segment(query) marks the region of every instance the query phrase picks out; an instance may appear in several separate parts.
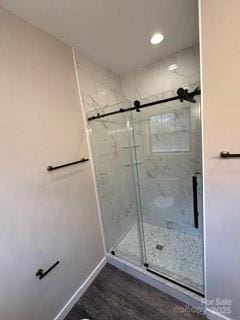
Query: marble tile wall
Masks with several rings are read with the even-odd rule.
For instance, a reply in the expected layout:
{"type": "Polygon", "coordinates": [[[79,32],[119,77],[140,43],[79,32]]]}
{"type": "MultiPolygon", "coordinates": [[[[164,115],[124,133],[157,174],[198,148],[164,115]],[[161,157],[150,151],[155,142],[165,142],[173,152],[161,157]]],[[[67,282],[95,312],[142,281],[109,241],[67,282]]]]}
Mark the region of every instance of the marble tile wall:
{"type": "Polygon", "coordinates": [[[176,96],[176,89],[180,87],[186,87],[195,83],[199,83],[200,79],[199,54],[199,49],[197,45],[184,49],[162,60],[157,61],[151,64],[133,71],[122,76],[121,77],[121,84],[125,98],[132,100],[149,98],[154,99],[154,96],[159,97],[159,93],[161,97],[171,94],[176,96]],[[167,68],[173,64],[177,65],[177,69],[171,71],[167,68]]]}
{"type": "Polygon", "coordinates": [[[125,101],[126,99],[121,86],[120,79],[115,73],[108,69],[94,62],[79,51],[79,50],[75,50],[79,81],[80,83],[80,88],[84,106],[84,109],[86,113],[93,111],[98,111],[103,108],[109,108],[120,103],[125,101]]]}

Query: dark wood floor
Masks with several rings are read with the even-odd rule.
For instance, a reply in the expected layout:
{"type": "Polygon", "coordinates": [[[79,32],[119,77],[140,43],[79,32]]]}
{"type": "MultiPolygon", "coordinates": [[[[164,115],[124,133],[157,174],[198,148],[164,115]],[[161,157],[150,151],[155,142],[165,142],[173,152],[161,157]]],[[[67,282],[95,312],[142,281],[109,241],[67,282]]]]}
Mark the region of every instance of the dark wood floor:
{"type": "Polygon", "coordinates": [[[66,320],[78,320],[86,318],[92,320],[184,320],[202,320],[206,318],[199,315],[187,312],[176,312],[180,306],[181,309],[185,305],[156,289],[134,278],[110,265],[106,265],[87,291],[80,299],[65,319],[66,320]]]}

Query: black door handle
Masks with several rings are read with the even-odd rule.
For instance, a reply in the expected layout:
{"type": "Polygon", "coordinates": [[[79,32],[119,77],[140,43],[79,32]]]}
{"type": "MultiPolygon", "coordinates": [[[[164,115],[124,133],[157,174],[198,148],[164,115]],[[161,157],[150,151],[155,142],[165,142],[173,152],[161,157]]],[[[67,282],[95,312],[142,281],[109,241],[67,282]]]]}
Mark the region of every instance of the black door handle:
{"type": "Polygon", "coordinates": [[[195,228],[199,228],[199,223],[198,219],[199,215],[198,210],[198,200],[197,187],[198,183],[197,180],[197,176],[192,176],[192,181],[193,197],[193,205],[194,221],[194,226],[195,228]]]}

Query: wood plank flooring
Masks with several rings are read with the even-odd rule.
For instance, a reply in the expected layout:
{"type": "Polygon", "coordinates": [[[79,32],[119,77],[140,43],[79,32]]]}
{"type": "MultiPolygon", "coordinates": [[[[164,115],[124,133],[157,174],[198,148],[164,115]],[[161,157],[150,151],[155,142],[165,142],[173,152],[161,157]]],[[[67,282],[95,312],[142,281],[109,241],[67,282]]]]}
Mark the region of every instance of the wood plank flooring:
{"type": "Polygon", "coordinates": [[[184,307],[184,304],[135,278],[121,271],[110,265],[106,265],[86,292],[80,299],[64,320],[79,320],[83,319],[98,320],[201,320],[206,319],[202,316],[187,312],[176,312],[180,308],[184,307]]]}

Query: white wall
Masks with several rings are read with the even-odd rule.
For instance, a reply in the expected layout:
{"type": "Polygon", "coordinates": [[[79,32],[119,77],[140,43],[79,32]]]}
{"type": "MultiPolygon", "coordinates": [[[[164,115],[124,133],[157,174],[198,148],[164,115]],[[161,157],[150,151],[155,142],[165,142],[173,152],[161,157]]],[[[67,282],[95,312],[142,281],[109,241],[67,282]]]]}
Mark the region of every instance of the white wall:
{"type": "Polygon", "coordinates": [[[201,7],[202,67],[203,109],[205,180],[205,202],[206,228],[205,232],[206,244],[206,271],[207,299],[227,298],[232,300],[232,313],[229,318],[239,320],[240,308],[240,279],[239,275],[240,265],[240,243],[239,239],[240,213],[240,159],[224,160],[218,157],[220,150],[228,150],[233,153],[240,153],[240,132],[239,128],[240,110],[240,97],[239,82],[240,66],[239,62],[240,44],[239,36],[240,24],[239,14],[240,10],[240,0],[201,0],[201,7]]]}
{"type": "Polygon", "coordinates": [[[0,8],[0,109],[0,143],[1,147],[0,166],[1,170],[0,187],[0,204],[1,212],[0,235],[0,251],[1,255],[0,272],[1,276],[0,297],[0,318],[6,320],[52,320],[68,300],[103,258],[104,254],[90,162],[50,173],[45,170],[48,165],[55,165],[89,156],[79,100],[71,49],[64,44],[0,8]],[[36,270],[41,267],[46,269],[59,259],[61,264],[41,281],[35,277],[36,270]]]}

